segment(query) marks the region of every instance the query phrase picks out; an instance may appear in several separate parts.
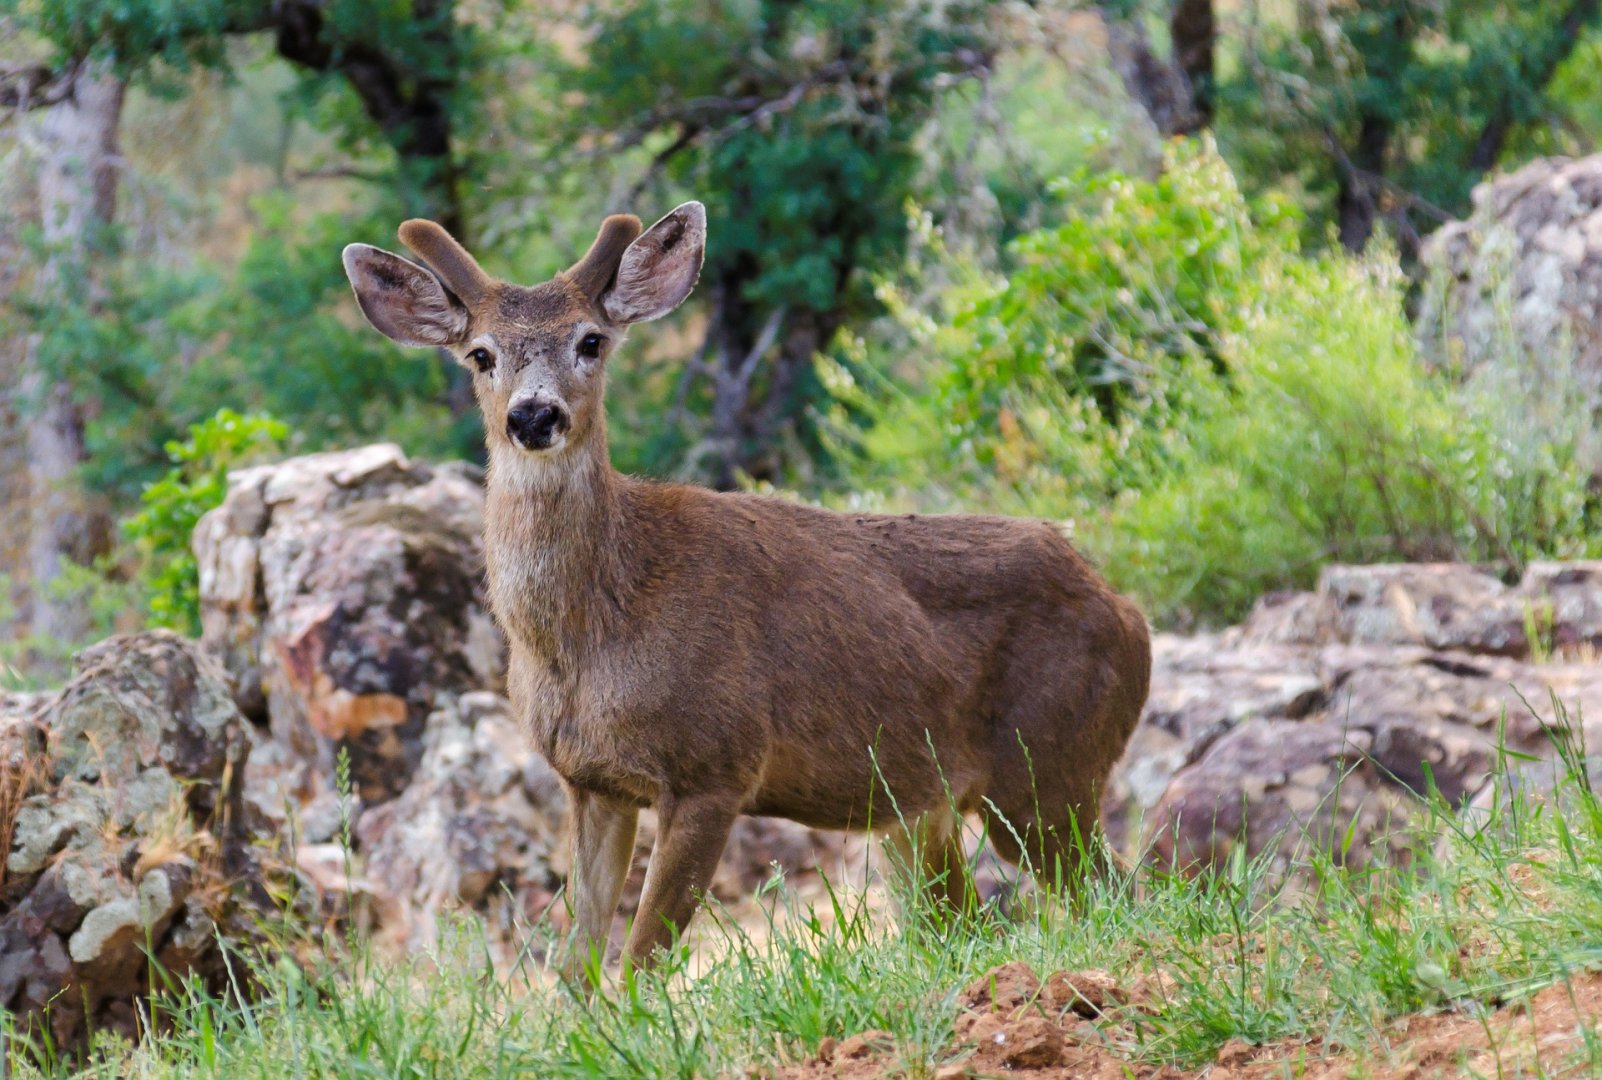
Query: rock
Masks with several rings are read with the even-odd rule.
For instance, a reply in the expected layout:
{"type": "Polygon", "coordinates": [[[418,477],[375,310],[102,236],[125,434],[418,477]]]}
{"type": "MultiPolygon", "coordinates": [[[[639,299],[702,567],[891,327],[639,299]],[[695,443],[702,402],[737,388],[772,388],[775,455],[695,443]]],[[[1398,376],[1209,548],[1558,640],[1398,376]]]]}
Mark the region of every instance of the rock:
{"type": "Polygon", "coordinates": [[[1232,1038],[1224,1043],[1220,1048],[1215,1058],[1216,1063],[1223,1068],[1236,1068],[1241,1067],[1251,1062],[1257,1053],[1257,1048],[1251,1044],[1239,1038],[1232,1038]]]}
{"type": "Polygon", "coordinates": [[[1333,687],[1328,721],[1368,733],[1367,754],[1389,781],[1423,797],[1433,787],[1450,802],[1457,803],[1481,784],[1495,759],[1498,737],[1513,751],[1534,755],[1551,749],[1544,722],[1529,711],[1520,695],[1544,696],[1536,668],[1500,657],[1389,649],[1336,649],[1324,650],[1325,677],[1333,687]]]}
{"type": "Polygon", "coordinates": [[[1178,773],[1154,812],[1151,833],[1151,858],[1158,864],[1185,872],[1225,863],[1242,844],[1249,859],[1272,849],[1276,869],[1287,870],[1298,855],[1317,848],[1353,865],[1364,865],[1408,819],[1408,800],[1382,777],[1367,755],[1371,739],[1367,732],[1321,723],[1255,719],[1244,722],[1219,739],[1199,761],[1178,773]],[[1345,843],[1350,825],[1359,842],[1348,849],[1345,843]]]}
{"type": "Polygon", "coordinates": [[[970,984],[959,997],[960,1004],[966,1009],[983,1012],[995,1012],[1009,1016],[1018,1009],[1039,999],[1041,992],[1041,982],[1032,969],[1024,961],[1013,961],[991,969],[970,984]]]}
{"type": "Polygon", "coordinates": [[[1541,652],[1561,657],[1582,657],[1593,660],[1602,645],[1602,561],[1578,561],[1574,562],[1535,562],[1528,565],[1516,592],[1526,608],[1528,621],[1536,630],[1537,641],[1531,644],[1541,652]]]}
{"type": "Polygon", "coordinates": [[[1569,728],[1585,720],[1588,745],[1602,745],[1602,668],[1593,663],[1602,633],[1602,563],[1533,563],[1515,587],[1472,567],[1434,564],[1326,568],[1315,592],[1266,597],[1242,626],[1190,639],[1157,635],[1149,703],[1102,803],[1109,837],[1122,852],[1138,854],[1143,837],[1157,859],[1197,867],[1224,857],[1244,840],[1249,857],[1274,847],[1280,865],[1288,865],[1307,828],[1331,854],[1362,864],[1392,845],[1384,830],[1404,826],[1430,792],[1461,804],[1483,785],[1501,749],[1548,758],[1569,728]],[[1369,794],[1347,843],[1354,795],[1369,794]]]}
{"type": "Polygon", "coordinates": [[[1448,223],[1433,233],[1422,247],[1421,262],[1430,276],[1417,323],[1427,348],[1439,358],[1474,370],[1513,355],[1529,366],[1572,349],[1578,374],[1587,386],[1595,386],[1602,375],[1602,179],[1602,155],[1578,159],[1552,158],[1535,160],[1514,172],[1477,185],[1473,193],[1473,209],[1468,220],[1448,223]]]}
{"type": "Polygon", "coordinates": [[[1201,756],[1216,739],[1246,718],[1259,717],[1301,719],[1323,706],[1328,692],[1316,667],[1315,658],[1304,650],[1272,646],[1230,648],[1217,635],[1183,638],[1160,633],[1153,639],[1154,675],[1146,709],[1103,798],[1108,835],[1115,848],[1124,849],[1139,836],[1144,818],[1159,801],[1175,773],[1201,756]]]}
{"type": "Polygon", "coordinates": [[[12,783],[22,762],[28,778],[3,833],[5,878],[0,909],[0,1002],[26,1034],[48,1016],[49,1036],[58,1047],[74,1047],[92,1028],[134,1034],[134,1002],[151,991],[149,947],[171,977],[217,978],[223,972],[215,934],[241,932],[255,904],[266,900],[252,838],[244,831],[239,782],[248,761],[247,725],[234,704],[225,672],[193,644],[165,630],[105,640],[78,656],[76,675],[58,695],[34,703],[32,717],[0,721],[0,746],[12,783]]]}
{"type": "Polygon", "coordinates": [[[364,886],[376,897],[380,927],[385,937],[415,946],[433,941],[439,912],[465,908],[496,911],[491,923],[509,928],[511,920],[539,914],[561,886],[565,864],[567,805],[558,780],[512,721],[504,698],[470,694],[461,705],[441,707],[428,719],[420,763],[402,795],[364,811],[355,829],[362,858],[364,886]]]}
{"type": "Polygon", "coordinates": [[[1027,1016],[1012,1024],[1007,1032],[1001,1055],[1002,1064],[1011,1069],[1026,1069],[1047,1068],[1061,1063],[1065,1047],[1063,1036],[1056,1026],[1041,1016],[1027,1016]]]}
{"type": "Polygon", "coordinates": [[[832,1059],[836,1061],[866,1059],[890,1051],[894,1046],[894,1036],[886,1031],[875,1029],[851,1036],[840,1042],[834,1052],[832,1059]]]}
{"type": "Polygon", "coordinates": [[[1336,641],[1365,644],[1421,645],[1432,649],[1515,656],[1528,655],[1523,604],[1499,579],[1462,563],[1328,566],[1321,575],[1317,593],[1330,631],[1336,641]]]}
{"type": "Polygon", "coordinates": [[[1131,997],[1108,971],[1097,969],[1087,969],[1073,972],[1059,971],[1049,976],[1044,985],[1044,997],[1051,1007],[1059,1013],[1070,1011],[1087,1018],[1095,1018],[1108,1009],[1127,1003],[1131,997]]]}
{"type": "Polygon", "coordinates": [[[266,717],[274,734],[331,776],[339,751],[348,751],[355,788],[370,803],[398,795],[421,756],[424,724],[444,694],[496,688],[502,674],[504,646],[489,614],[481,580],[483,491],[473,469],[411,462],[395,446],[383,444],[345,452],[313,455],[231,474],[227,499],[202,519],[195,532],[204,642],[234,675],[238,704],[250,717],[266,717]]]}

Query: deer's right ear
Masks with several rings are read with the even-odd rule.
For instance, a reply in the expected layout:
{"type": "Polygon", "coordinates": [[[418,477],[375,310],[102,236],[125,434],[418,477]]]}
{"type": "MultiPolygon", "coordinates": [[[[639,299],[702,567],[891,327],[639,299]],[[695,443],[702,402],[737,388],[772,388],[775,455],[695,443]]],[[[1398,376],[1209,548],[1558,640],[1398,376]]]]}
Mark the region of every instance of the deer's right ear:
{"type": "Polygon", "coordinates": [[[446,346],[465,339],[469,324],[468,311],[431,271],[387,251],[364,244],[350,244],[343,250],[342,261],[364,315],[377,330],[401,344],[412,346],[446,346]]]}

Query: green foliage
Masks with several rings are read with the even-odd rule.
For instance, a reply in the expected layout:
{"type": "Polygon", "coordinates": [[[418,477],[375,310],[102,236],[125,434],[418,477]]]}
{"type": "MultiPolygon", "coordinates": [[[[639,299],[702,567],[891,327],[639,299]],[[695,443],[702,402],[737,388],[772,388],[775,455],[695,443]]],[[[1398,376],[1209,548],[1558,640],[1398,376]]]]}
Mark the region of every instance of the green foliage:
{"type": "Polygon", "coordinates": [[[0,0],[0,14],[18,21],[52,43],[63,57],[106,56],[121,60],[125,66],[144,65],[157,61],[179,66],[194,62],[217,64],[224,60],[223,35],[231,29],[254,24],[262,4],[249,0],[70,0],[66,2],[30,0],[0,0]]]}
{"type": "Polygon", "coordinates": [[[1018,386],[1055,386],[1072,394],[1092,396],[1108,419],[1115,419],[1125,398],[1156,380],[1166,382],[1175,365],[1198,361],[1223,370],[1222,338],[1242,325],[1255,266],[1271,248],[1292,248],[1291,218],[1275,203],[1263,203],[1253,221],[1226,165],[1213,153],[1182,144],[1170,154],[1169,167],[1151,182],[1118,175],[1079,175],[1056,185],[1095,211],[1017,239],[1005,288],[981,293],[972,304],[950,310],[953,332],[963,343],[950,370],[940,377],[942,403],[966,440],[995,428],[1004,397],[1018,386]]]}
{"type": "Polygon", "coordinates": [[[1068,520],[1116,583],[1138,594],[1158,621],[1220,623],[1236,618],[1265,590],[1309,585],[1324,562],[1454,558],[1498,562],[1510,569],[1537,555],[1574,555],[1595,550],[1592,504],[1573,444],[1553,441],[1537,459],[1519,449],[1524,433],[1501,426],[1498,409],[1421,363],[1404,310],[1405,280],[1385,257],[1303,256],[1296,251],[1294,222],[1273,205],[1255,217],[1213,151],[1175,147],[1161,179],[1108,181],[1100,209],[1067,225],[1019,239],[1020,268],[1002,281],[970,280],[949,290],[944,313],[928,321],[902,313],[899,344],[922,362],[906,389],[858,381],[883,364],[862,339],[829,374],[837,396],[836,430],[859,451],[854,487],[887,489],[921,505],[984,507],[1068,520]]]}
{"type": "Polygon", "coordinates": [[[242,415],[226,407],[204,421],[191,427],[187,440],[167,442],[165,449],[174,466],[162,477],[146,487],[141,497],[141,509],[122,522],[123,535],[135,546],[151,624],[171,627],[194,636],[199,634],[199,574],[190,541],[201,515],[221,504],[227,492],[228,470],[279,451],[290,430],[284,423],[262,414],[242,415]]]}
{"type": "MultiPolygon", "coordinates": [[[[695,0],[603,7],[591,24],[587,58],[565,80],[584,96],[571,121],[585,137],[622,148],[640,144],[656,153],[665,179],[706,202],[711,236],[702,282],[703,298],[713,302],[712,352],[743,356],[774,309],[788,312],[779,348],[807,353],[772,366],[788,373],[766,384],[759,378],[751,407],[778,428],[800,417],[819,389],[804,368],[812,347],[824,347],[840,322],[873,306],[860,271],[892,265],[906,238],[900,207],[914,185],[920,161],[916,141],[947,80],[975,69],[995,46],[985,3],[941,4],[900,0],[758,0],[722,7],[715,19],[695,0]]],[[[696,410],[709,410],[709,385],[698,385],[686,400],[696,410]]],[[[670,432],[653,449],[666,457],[686,450],[670,432]]]]}
{"type": "Polygon", "coordinates": [[[1358,173],[1379,183],[1374,196],[1381,213],[1398,213],[1422,234],[1444,213],[1459,217],[1468,210],[1470,191],[1511,147],[1550,153],[1584,152],[1595,140],[1594,106],[1585,91],[1599,13],[1596,6],[1557,0],[1512,3],[1500,0],[1359,0],[1355,2],[1260,11],[1249,38],[1220,45],[1228,60],[1219,84],[1217,129],[1230,159],[1255,188],[1276,187],[1301,193],[1320,237],[1335,214],[1336,190],[1343,174],[1358,173]]]}
{"type": "Polygon", "coordinates": [[[394,345],[351,316],[350,292],[336,253],[353,237],[381,237],[397,214],[384,208],[367,217],[327,213],[304,221],[286,197],[270,196],[252,203],[256,228],[238,263],[227,272],[202,260],[180,270],[152,268],[133,258],[99,267],[100,294],[91,299],[80,290],[63,291],[38,302],[19,290],[0,315],[36,329],[36,363],[70,382],[78,399],[95,404],[95,417],[84,433],[88,459],[82,476],[90,486],[128,503],[166,466],[161,447],[221,408],[291,418],[295,445],[306,450],[347,446],[383,438],[401,440],[410,452],[433,456],[474,456],[481,450],[476,413],[454,418],[444,400],[447,367],[435,356],[394,345]]]}

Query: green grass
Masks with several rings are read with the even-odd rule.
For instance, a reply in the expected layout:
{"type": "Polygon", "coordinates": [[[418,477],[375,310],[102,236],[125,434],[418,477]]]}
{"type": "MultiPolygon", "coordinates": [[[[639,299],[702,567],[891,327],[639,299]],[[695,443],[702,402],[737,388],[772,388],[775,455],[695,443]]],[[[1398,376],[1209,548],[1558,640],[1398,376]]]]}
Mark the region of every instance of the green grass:
{"type": "MultiPolygon", "coordinates": [[[[1512,788],[1496,809],[1467,819],[1438,804],[1423,809],[1409,866],[1347,870],[1309,849],[1289,883],[1242,859],[1194,881],[1143,872],[1089,884],[1077,902],[1041,893],[1010,918],[985,910],[949,927],[926,911],[894,918],[856,893],[832,893],[820,912],[800,906],[777,884],[764,892],[777,916],[763,933],[747,934],[714,909],[703,937],[714,941],[691,970],[682,955],[664,971],[615,984],[591,1002],[556,985],[526,957],[509,972],[494,969],[472,921],[457,922],[437,955],[398,961],[377,960],[359,941],[336,957],[307,965],[234,957],[241,984],[249,966],[262,987],[254,997],[181,985],[151,1007],[153,1032],[134,1044],[104,1039],[73,1066],[85,1075],[111,1077],[315,1077],[724,1076],[808,1058],[822,1040],[880,1027],[894,1033],[908,1074],[928,1076],[951,1052],[956,995],[991,966],[1021,958],[1042,975],[1057,969],[1104,968],[1128,987],[1143,974],[1165,972],[1171,981],[1154,1009],[1126,1014],[1102,1026],[1107,1043],[1132,1060],[1194,1065],[1210,1059],[1227,1040],[1320,1039],[1363,1055],[1396,1016],[1423,1011],[1490,1009],[1602,964],[1602,806],[1574,765],[1556,796],[1537,798],[1512,788]]],[[[29,1056],[13,1038],[14,1076],[70,1072],[49,1054],[29,1056]]],[[[1575,1045],[1575,1067],[1602,1068],[1602,1049],[1593,1037],[1575,1045]]]]}

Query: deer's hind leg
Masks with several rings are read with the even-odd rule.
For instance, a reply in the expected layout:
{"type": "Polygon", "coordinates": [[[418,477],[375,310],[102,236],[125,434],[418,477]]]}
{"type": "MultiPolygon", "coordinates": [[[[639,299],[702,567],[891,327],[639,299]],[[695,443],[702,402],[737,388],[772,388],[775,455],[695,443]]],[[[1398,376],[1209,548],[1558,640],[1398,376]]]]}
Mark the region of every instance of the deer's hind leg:
{"type": "Polygon", "coordinates": [[[926,891],[938,912],[961,913],[970,909],[975,897],[973,880],[963,847],[961,834],[962,818],[948,805],[924,813],[904,824],[898,824],[886,834],[885,841],[890,869],[910,895],[926,891]]]}
{"type": "Polygon", "coordinates": [[[983,811],[989,839],[1000,857],[1027,870],[1043,885],[1075,888],[1086,873],[1097,873],[1106,868],[1106,848],[1101,834],[1100,795],[1139,715],[1139,704],[1108,681],[1090,679],[1063,684],[1040,678],[1026,687],[993,737],[994,768],[983,811]],[[1089,687],[1073,694],[1072,686],[1089,687]]]}

